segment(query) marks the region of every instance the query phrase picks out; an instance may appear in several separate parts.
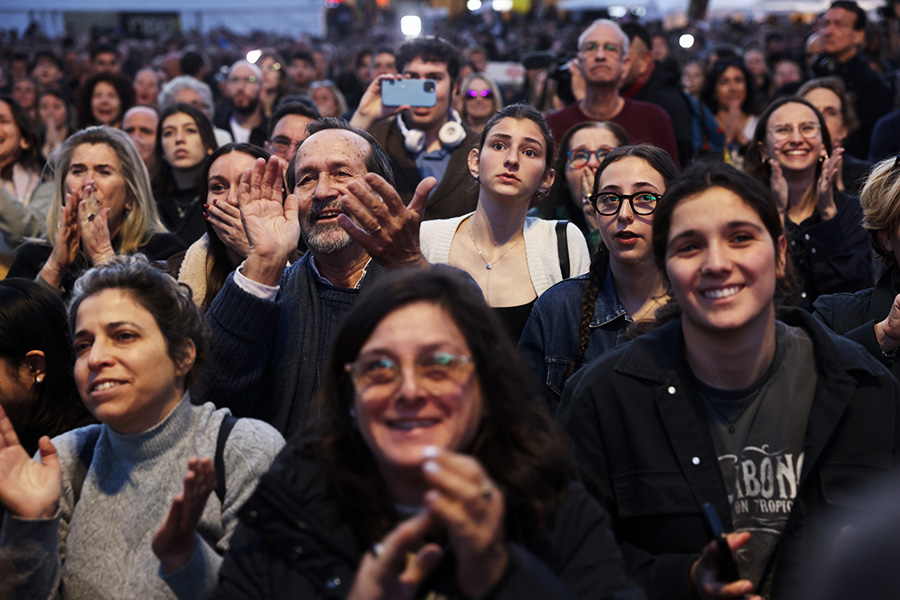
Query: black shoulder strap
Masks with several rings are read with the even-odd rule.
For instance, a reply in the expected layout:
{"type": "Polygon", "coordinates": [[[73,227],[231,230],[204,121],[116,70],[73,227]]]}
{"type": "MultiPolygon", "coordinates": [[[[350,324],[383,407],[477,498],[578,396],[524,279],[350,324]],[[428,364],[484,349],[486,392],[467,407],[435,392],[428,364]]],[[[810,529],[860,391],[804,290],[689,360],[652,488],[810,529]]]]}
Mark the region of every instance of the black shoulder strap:
{"type": "Polygon", "coordinates": [[[216,480],[216,487],[215,491],[221,505],[224,503],[226,488],[226,482],[224,452],[226,443],[230,433],[238,419],[229,413],[225,415],[221,423],[217,438],[216,451],[214,461],[214,465],[216,480]]]}
{"type": "Polygon", "coordinates": [[[80,451],[73,472],[71,482],[73,490],[73,508],[78,503],[85,479],[88,470],[92,461],[96,444],[100,435],[101,427],[92,427],[85,438],[85,442],[80,451]]]}
{"type": "Polygon", "coordinates": [[[558,220],[555,227],[557,236],[559,261],[563,279],[568,279],[570,276],[570,265],[567,238],[567,230],[568,220],[558,220]]]}

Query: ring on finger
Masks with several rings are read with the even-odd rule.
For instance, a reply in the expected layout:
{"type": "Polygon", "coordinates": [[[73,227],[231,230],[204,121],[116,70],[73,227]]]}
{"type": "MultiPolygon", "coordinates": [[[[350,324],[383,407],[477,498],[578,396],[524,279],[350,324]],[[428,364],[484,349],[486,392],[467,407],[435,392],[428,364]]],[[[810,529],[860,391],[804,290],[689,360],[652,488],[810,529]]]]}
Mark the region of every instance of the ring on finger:
{"type": "Polygon", "coordinates": [[[380,224],[379,226],[369,232],[371,236],[377,233],[382,230],[382,226],[380,224]]]}
{"type": "Polygon", "coordinates": [[[371,546],[370,551],[376,558],[380,557],[384,552],[384,545],[380,542],[376,542],[371,546]]]}
{"type": "Polygon", "coordinates": [[[480,489],[480,493],[481,497],[488,501],[492,499],[494,491],[494,489],[491,483],[486,480],[482,485],[480,489]]]}
{"type": "Polygon", "coordinates": [[[87,221],[91,222],[95,220],[96,216],[94,213],[92,213],[87,216],[87,221]]]}

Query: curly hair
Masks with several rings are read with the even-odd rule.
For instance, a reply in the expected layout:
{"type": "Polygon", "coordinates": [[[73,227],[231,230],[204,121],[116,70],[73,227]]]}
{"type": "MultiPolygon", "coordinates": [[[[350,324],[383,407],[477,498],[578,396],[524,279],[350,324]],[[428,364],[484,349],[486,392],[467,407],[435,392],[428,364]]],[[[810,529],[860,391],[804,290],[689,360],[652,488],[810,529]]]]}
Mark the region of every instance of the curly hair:
{"type": "Polygon", "coordinates": [[[18,157],[7,165],[0,167],[0,179],[11,179],[13,165],[17,163],[31,172],[41,173],[44,165],[41,156],[41,142],[34,122],[25,109],[13,98],[7,95],[0,95],[0,101],[8,106],[15,125],[19,132],[21,139],[25,144],[25,148],[21,149],[18,157]]]}
{"type": "Polygon", "coordinates": [[[130,78],[120,73],[108,72],[98,72],[86,80],[79,88],[77,99],[77,124],[79,129],[102,124],[97,122],[92,110],[92,100],[95,87],[102,82],[107,83],[113,87],[119,97],[120,103],[119,113],[113,122],[120,121],[126,112],[134,105],[135,93],[130,78]]]}
{"type": "Polygon", "coordinates": [[[439,306],[462,333],[469,347],[484,401],[483,415],[472,443],[462,451],[475,456],[504,493],[507,505],[507,533],[523,540],[548,530],[567,488],[571,468],[564,436],[538,399],[536,386],[494,313],[486,305],[479,289],[453,269],[436,267],[428,271],[403,270],[387,274],[360,299],[346,316],[334,340],[318,399],[321,415],[318,424],[318,455],[336,491],[340,505],[361,541],[371,542],[381,538],[391,527],[395,510],[378,471],[371,449],[366,445],[349,412],[355,397],[354,385],[344,365],[353,361],[378,324],[389,314],[412,303],[425,302],[439,306]],[[367,498],[371,508],[360,512],[358,498],[367,498]]]}
{"type": "Polygon", "coordinates": [[[196,353],[192,368],[185,378],[185,388],[189,386],[193,377],[199,370],[207,354],[207,324],[192,299],[190,288],[152,265],[143,254],[116,256],[104,265],[90,268],[76,281],[68,308],[68,328],[70,336],[74,334],[79,307],[85,299],[109,289],[122,290],[151,314],[165,341],[169,357],[177,364],[184,361],[189,342],[193,342],[196,353]]]}

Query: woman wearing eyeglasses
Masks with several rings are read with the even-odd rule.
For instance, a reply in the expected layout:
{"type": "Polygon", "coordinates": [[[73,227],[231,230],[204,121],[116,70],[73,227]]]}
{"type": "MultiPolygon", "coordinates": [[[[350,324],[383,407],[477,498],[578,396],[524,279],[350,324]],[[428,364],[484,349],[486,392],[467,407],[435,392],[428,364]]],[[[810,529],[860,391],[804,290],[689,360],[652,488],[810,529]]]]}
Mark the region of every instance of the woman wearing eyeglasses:
{"type": "Polygon", "coordinates": [[[596,220],[596,214],[589,200],[593,187],[595,174],[601,163],[611,151],[618,147],[631,144],[628,135],[622,127],[610,121],[587,121],[574,126],[566,132],[559,144],[559,154],[556,161],[556,172],[566,176],[556,178],[548,200],[539,209],[539,217],[550,219],[566,219],[575,224],[585,236],[591,255],[596,254],[601,242],[596,220]]]}
{"type": "Polygon", "coordinates": [[[538,299],[519,342],[519,351],[541,382],[545,384],[545,399],[552,412],[556,409],[566,380],[579,368],[625,340],[623,333],[633,323],[654,318],[655,312],[669,300],[659,271],[654,262],[651,245],[653,215],[669,184],[677,175],[677,168],[667,152],[651,145],[642,144],[614,149],[598,168],[590,201],[604,245],[594,256],[589,274],[569,279],[555,285],[538,299]]]}
{"type": "Polygon", "coordinates": [[[835,179],[841,168],[843,148],[832,151],[831,140],[824,117],[807,100],[794,97],[775,100],[760,117],[746,161],[746,171],[770,187],[782,214],[789,243],[788,247],[800,281],[794,302],[810,310],[814,300],[824,293],[853,292],[873,286],[870,248],[867,234],[861,225],[862,213],[858,198],[836,191],[835,179]]]}
{"type": "Polygon", "coordinates": [[[215,599],[298,597],[306,599],[409,600],[413,598],[574,599],[640,598],[640,593],[625,580],[622,559],[607,525],[609,517],[579,484],[570,483],[569,455],[558,427],[538,405],[529,376],[476,288],[454,271],[439,269],[387,273],[347,315],[335,337],[319,396],[321,415],[316,436],[295,436],[240,513],[243,523],[231,540],[215,599]]]}
{"type": "Polygon", "coordinates": [[[590,259],[584,238],[576,226],[526,216],[534,199],[542,197],[553,183],[555,173],[552,167],[554,150],[553,138],[543,116],[530,105],[516,104],[500,110],[488,123],[482,132],[479,147],[471,150],[468,159],[469,170],[479,183],[479,198],[474,212],[456,218],[426,221],[421,224],[420,241],[423,254],[430,263],[449,264],[468,272],[480,287],[489,306],[493,307],[503,321],[514,340],[519,338],[537,297],[552,285],[571,275],[579,275],[587,271],[590,259]]]}
{"type": "Polygon", "coordinates": [[[463,81],[459,112],[465,127],[471,131],[480,134],[492,116],[498,112],[503,105],[502,98],[498,86],[488,75],[482,72],[476,72],[466,77],[463,81]]]}

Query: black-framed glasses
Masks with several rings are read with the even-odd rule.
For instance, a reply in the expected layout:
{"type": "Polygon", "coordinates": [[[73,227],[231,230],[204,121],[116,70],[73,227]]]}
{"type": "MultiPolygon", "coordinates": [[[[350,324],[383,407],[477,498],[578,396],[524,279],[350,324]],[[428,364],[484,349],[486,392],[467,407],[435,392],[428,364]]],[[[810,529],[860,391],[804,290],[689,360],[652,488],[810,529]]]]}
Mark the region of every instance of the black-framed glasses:
{"type": "Polygon", "coordinates": [[[617,215],[621,209],[622,203],[626,200],[630,202],[631,208],[635,214],[644,216],[652,214],[655,210],[659,201],[662,197],[661,194],[643,191],[632,194],[619,194],[611,192],[602,192],[590,195],[590,201],[592,206],[597,213],[604,216],[610,216],[617,215]]]}
{"type": "Polygon", "coordinates": [[[474,99],[480,97],[487,99],[492,99],[494,96],[493,91],[489,89],[484,89],[482,90],[468,90],[464,93],[467,99],[474,99]]]}
{"type": "Polygon", "coordinates": [[[596,156],[598,162],[602,162],[610,152],[616,148],[607,146],[602,146],[594,150],[583,149],[569,150],[567,153],[567,160],[570,167],[577,169],[582,168],[588,164],[592,155],[596,156]]]}

